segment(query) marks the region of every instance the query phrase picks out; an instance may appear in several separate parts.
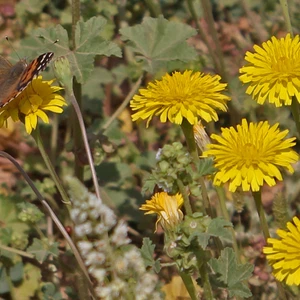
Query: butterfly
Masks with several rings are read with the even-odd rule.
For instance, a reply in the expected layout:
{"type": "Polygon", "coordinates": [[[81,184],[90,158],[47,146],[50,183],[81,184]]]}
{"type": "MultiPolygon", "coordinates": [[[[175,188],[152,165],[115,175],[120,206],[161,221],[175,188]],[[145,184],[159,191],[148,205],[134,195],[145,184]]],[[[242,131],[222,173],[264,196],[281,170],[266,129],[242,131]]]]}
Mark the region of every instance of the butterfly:
{"type": "Polygon", "coordinates": [[[27,64],[25,59],[21,60],[14,65],[13,65],[7,60],[0,55],[0,108],[4,106],[17,97],[31,82],[37,75],[38,77],[39,72],[43,71],[54,56],[54,52],[49,52],[43,54],[39,56],[28,64],[27,64]]]}

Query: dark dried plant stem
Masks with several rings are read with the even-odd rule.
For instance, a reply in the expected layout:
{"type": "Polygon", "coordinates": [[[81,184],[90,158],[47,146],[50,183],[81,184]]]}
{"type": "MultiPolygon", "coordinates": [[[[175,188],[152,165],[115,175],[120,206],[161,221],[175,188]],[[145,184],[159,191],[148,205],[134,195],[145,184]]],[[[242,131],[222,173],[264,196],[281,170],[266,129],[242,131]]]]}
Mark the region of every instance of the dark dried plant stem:
{"type": "Polygon", "coordinates": [[[92,178],[97,198],[102,202],[96,173],[93,159],[90,147],[89,146],[87,135],[83,118],[81,112],[81,110],[76,100],[76,98],[72,90],[69,90],[66,85],[65,88],[68,97],[74,109],[75,113],[76,113],[80,128],[84,146],[88,160],[92,175],[92,178]]]}
{"type": "Polygon", "coordinates": [[[46,201],[45,201],[33,182],[27,174],[15,159],[11,156],[5,152],[1,151],[0,152],[0,156],[4,157],[11,161],[18,170],[22,175],[38,198],[58,228],[61,233],[64,237],[68,243],[73,252],[76,259],[84,276],[85,276],[89,291],[96,299],[93,287],[84,263],[75,245],[69,235],[66,231],[63,225],[57,217],[56,215],[46,201]]]}
{"type": "Polygon", "coordinates": [[[102,128],[104,132],[104,134],[113,122],[114,120],[118,118],[118,117],[127,106],[130,101],[136,92],[139,87],[140,87],[144,74],[142,74],[132,88],[127,96],[122,103],[109,119],[107,121],[102,128]]]}
{"type": "MultiPolygon", "coordinates": [[[[83,141],[82,136],[83,135],[79,134],[80,130],[80,126],[76,117],[76,113],[73,109],[71,116],[71,121],[73,132],[74,148],[75,156],[75,160],[74,171],[76,176],[79,180],[83,181],[83,177],[84,171],[83,167],[76,153],[79,150],[83,148],[83,141]]],[[[72,0],[72,42],[71,47],[73,50],[76,49],[76,43],[75,39],[76,27],[77,23],[80,19],[80,0],[72,0]]],[[[73,79],[73,91],[77,101],[80,111],[82,108],[82,86],[77,81],[75,77],[73,79]]]]}
{"type": "Polygon", "coordinates": [[[218,60],[207,38],[207,36],[202,27],[199,20],[194,7],[193,0],[187,0],[187,4],[190,12],[195,23],[196,23],[197,29],[201,39],[203,40],[208,50],[210,56],[214,64],[216,70],[221,74],[220,72],[220,68],[218,60]]]}

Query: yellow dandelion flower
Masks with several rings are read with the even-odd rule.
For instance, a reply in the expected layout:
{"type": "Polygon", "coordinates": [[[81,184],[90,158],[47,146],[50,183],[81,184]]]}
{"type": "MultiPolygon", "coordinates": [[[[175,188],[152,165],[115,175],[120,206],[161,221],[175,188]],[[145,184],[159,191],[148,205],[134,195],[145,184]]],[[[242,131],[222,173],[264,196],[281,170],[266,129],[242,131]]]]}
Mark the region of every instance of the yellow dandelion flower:
{"type": "Polygon", "coordinates": [[[62,88],[58,86],[51,86],[54,80],[47,81],[43,81],[41,75],[33,80],[29,86],[19,95],[16,98],[0,109],[0,127],[4,126],[10,116],[14,122],[21,120],[25,123],[25,128],[28,134],[30,134],[36,128],[39,117],[45,123],[49,123],[49,119],[46,112],[50,111],[57,113],[62,113],[63,109],[62,107],[67,105],[65,99],[60,95],[57,92],[61,90],[62,88]]]}
{"type": "Polygon", "coordinates": [[[204,156],[214,156],[215,166],[218,170],[214,178],[214,184],[219,186],[229,181],[229,190],[234,193],[240,185],[243,191],[259,191],[261,186],[266,182],[270,186],[274,186],[276,183],[275,179],[282,180],[282,176],[280,172],[279,167],[287,169],[291,173],[295,172],[291,165],[298,161],[298,154],[290,148],[295,145],[295,138],[282,139],[288,134],[288,130],[280,132],[278,123],[270,127],[268,121],[256,123],[247,123],[247,119],[243,119],[242,124],[237,126],[237,129],[232,127],[228,128],[222,128],[221,136],[214,134],[210,137],[218,142],[215,144],[211,144],[207,145],[208,150],[203,153],[204,156]]]}
{"type": "Polygon", "coordinates": [[[226,111],[227,107],[226,103],[231,99],[227,96],[222,94],[227,84],[220,83],[220,76],[216,75],[214,76],[208,75],[198,72],[193,73],[191,70],[186,70],[183,74],[179,72],[175,72],[171,75],[167,74],[163,76],[161,80],[157,80],[148,84],[147,89],[139,89],[140,95],[135,95],[130,103],[132,110],[136,111],[132,116],[133,121],[148,119],[147,123],[147,127],[154,116],[159,116],[162,123],[169,121],[176,124],[182,124],[184,117],[192,125],[196,124],[200,118],[208,122],[213,120],[217,122],[218,116],[215,109],[226,111]]]}
{"type": "Polygon", "coordinates": [[[156,213],[158,216],[158,220],[157,218],[155,233],[159,222],[164,229],[165,230],[171,229],[178,225],[183,219],[183,214],[180,209],[183,204],[183,199],[181,194],[169,195],[165,192],[161,192],[155,194],[151,199],[146,201],[146,204],[143,204],[140,208],[140,210],[148,211],[144,214],[152,214],[156,213]]]}
{"type": "Polygon", "coordinates": [[[285,38],[277,39],[276,37],[272,37],[269,41],[263,43],[261,47],[255,45],[254,47],[255,53],[247,52],[245,60],[249,63],[239,70],[242,74],[239,78],[244,83],[249,83],[246,93],[252,96],[259,104],[263,104],[267,99],[270,103],[274,103],[277,108],[283,105],[291,105],[293,95],[300,103],[300,49],[299,34],[292,39],[289,33],[285,38]]]}
{"type": "Polygon", "coordinates": [[[300,221],[296,216],[293,219],[294,224],[290,222],[287,223],[287,230],[278,229],[277,232],[278,235],[281,239],[270,238],[266,241],[272,246],[264,247],[263,251],[266,255],[268,261],[273,268],[273,273],[276,279],[280,281],[285,281],[287,285],[300,285],[300,221]]]}

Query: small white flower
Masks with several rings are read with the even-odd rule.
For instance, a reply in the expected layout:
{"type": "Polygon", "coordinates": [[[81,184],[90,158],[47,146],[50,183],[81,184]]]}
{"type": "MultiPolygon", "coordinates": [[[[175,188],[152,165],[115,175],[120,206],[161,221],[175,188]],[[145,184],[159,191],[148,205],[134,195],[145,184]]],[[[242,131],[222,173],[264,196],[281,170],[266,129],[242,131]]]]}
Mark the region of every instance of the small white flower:
{"type": "Polygon", "coordinates": [[[87,241],[79,241],[77,244],[77,245],[82,256],[86,256],[87,253],[93,248],[93,244],[91,242],[87,241]]]}
{"type": "Polygon", "coordinates": [[[75,225],[75,229],[74,230],[77,237],[83,237],[91,233],[93,228],[92,227],[91,223],[90,222],[86,222],[86,223],[78,225],[75,225]]]}
{"type": "Polygon", "coordinates": [[[116,227],[114,229],[113,236],[112,234],[111,240],[115,245],[119,247],[119,246],[127,244],[131,242],[131,241],[127,236],[128,234],[127,229],[127,225],[124,221],[120,221],[116,227]]]}
{"type": "Polygon", "coordinates": [[[105,262],[106,258],[104,254],[102,253],[96,252],[95,251],[88,253],[88,255],[86,257],[85,264],[88,265],[101,265],[105,262]]]}
{"type": "Polygon", "coordinates": [[[105,269],[101,269],[97,268],[98,269],[95,269],[91,272],[90,270],[90,274],[98,281],[98,284],[104,283],[102,282],[105,280],[106,276],[106,271],[105,269]]]}

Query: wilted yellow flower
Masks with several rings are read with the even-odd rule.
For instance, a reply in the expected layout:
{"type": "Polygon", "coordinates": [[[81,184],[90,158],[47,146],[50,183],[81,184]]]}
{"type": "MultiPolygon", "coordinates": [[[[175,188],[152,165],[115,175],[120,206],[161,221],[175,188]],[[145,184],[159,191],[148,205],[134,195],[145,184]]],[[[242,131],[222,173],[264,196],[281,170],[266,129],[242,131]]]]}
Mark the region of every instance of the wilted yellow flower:
{"type": "Polygon", "coordinates": [[[237,126],[237,131],[234,127],[226,128],[222,128],[222,132],[221,136],[214,134],[210,137],[218,142],[215,144],[211,144],[207,145],[208,150],[203,153],[203,156],[214,156],[215,166],[218,170],[214,178],[214,184],[219,186],[229,181],[229,190],[234,193],[240,185],[243,191],[259,191],[264,182],[273,187],[276,183],[275,179],[282,180],[282,176],[280,172],[279,167],[287,169],[291,173],[295,172],[291,165],[298,161],[298,154],[290,148],[296,144],[294,138],[282,139],[288,134],[288,130],[280,132],[278,123],[272,126],[267,122],[252,123],[248,124],[246,119],[242,119],[242,124],[237,126]]]}
{"type": "Polygon", "coordinates": [[[276,279],[280,281],[285,281],[287,285],[300,285],[300,221],[296,216],[293,219],[294,224],[290,222],[287,223],[287,230],[278,229],[277,232],[278,235],[281,239],[270,238],[266,241],[272,246],[264,247],[263,251],[266,255],[268,261],[273,268],[273,273],[276,279]]]}
{"type": "Polygon", "coordinates": [[[207,144],[210,144],[211,142],[207,134],[203,125],[202,124],[201,119],[198,123],[193,126],[194,137],[197,145],[202,152],[207,149],[206,148],[207,144]]]}
{"type": "Polygon", "coordinates": [[[276,37],[272,37],[269,41],[263,43],[261,47],[255,45],[254,47],[255,53],[247,52],[245,59],[249,63],[240,69],[241,74],[240,79],[243,83],[249,83],[246,93],[252,96],[259,104],[263,104],[267,99],[270,103],[274,103],[277,108],[283,105],[291,105],[292,97],[295,96],[300,103],[300,49],[299,34],[292,39],[289,33],[285,38],[277,39],[276,37]]]}
{"type": "Polygon", "coordinates": [[[60,95],[57,92],[61,90],[62,88],[58,86],[51,86],[54,80],[47,81],[43,81],[41,76],[37,77],[39,78],[34,79],[28,87],[14,99],[6,105],[0,109],[0,128],[4,125],[10,116],[14,122],[21,120],[25,123],[25,127],[28,134],[30,134],[34,128],[36,129],[38,118],[42,119],[42,122],[49,123],[49,119],[46,112],[51,111],[57,113],[62,113],[63,109],[62,107],[67,105],[65,99],[60,95]]]}
{"type": "Polygon", "coordinates": [[[213,120],[217,122],[218,116],[215,109],[226,111],[227,107],[226,103],[231,99],[227,96],[222,94],[227,84],[220,83],[220,76],[216,75],[212,76],[197,72],[194,73],[190,70],[186,70],[183,74],[179,72],[175,72],[171,75],[167,74],[163,76],[161,80],[157,80],[148,84],[147,89],[139,89],[140,95],[135,95],[130,103],[132,110],[136,111],[132,116],[133,121],[148,119],[147,123],[147,127],[154,116],[159,116],[162,123],[169,121],[176,124],[181,124],[184,118],[192,125],[197,124],[198,120],[202,119],[208,122],[213,120]]]}
{"type": "Polygon", "coordinates": [[[182,221],[183,217],[183,213],[180,209],[183,204],[183,199],[181,194],[169,195],[165,192],[161,192],[153,195],[151,199],[146,201],[146,204],[143,204],[140,208],[140,210],[148,211],[144,214],[152,214],[156,213],[158,215],[158,219],[157,219],[155,232],[156,232],[158,223],[166,230],[171,229],[178,225],[182,221]]]}

